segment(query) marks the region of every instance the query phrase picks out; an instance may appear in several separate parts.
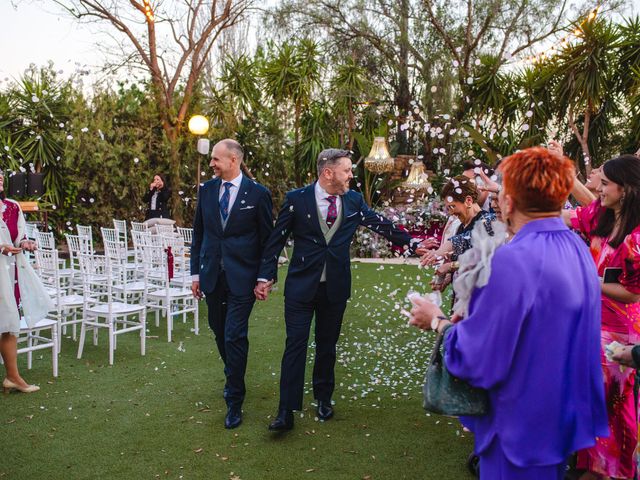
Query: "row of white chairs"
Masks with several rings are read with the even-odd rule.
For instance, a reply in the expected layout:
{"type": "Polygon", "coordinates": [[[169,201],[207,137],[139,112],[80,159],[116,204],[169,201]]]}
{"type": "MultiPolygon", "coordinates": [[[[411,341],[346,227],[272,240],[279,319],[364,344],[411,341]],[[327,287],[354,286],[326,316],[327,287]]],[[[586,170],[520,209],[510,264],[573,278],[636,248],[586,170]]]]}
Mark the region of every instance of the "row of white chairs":
{"type": "Polygon", "coordinates": [[[95,253],[91,227],[77,225],[78,235],[66,235],[70,258],[68,264],[60,258],[53,235],[33,229],[26,233],[39,243],[34,260],[36,268],[54,302],[55,307],[42,329],[51,329],[51,336],[46,342],[36,327],[30,332],[22,332],[28,344],[23,351],[29,354],[28,364],[30,369],[32,351],[43,348],[51,348],[55,357],[54,373],[57,377],[57,356],[60,351],[60,339],[69,326],[72,330],[72,339],[77,339],[77,325],[80,325],[80,338],[77,357],[81,359],[87,332],[93,333],[93,344],[97,345],[99,328],[108,331],[109,363],[113,364],[118,335],[133,332],[140,332],[141,354],[145,355],[146,325],[147,313],[155,313],[155,323],[158,328],[161,316],[167,319],[167,340],[171,342],[174,320],[179,316],[186,322],[188,313],[193,316],[194,324],[193,332],[199,335],[198,302],[190,293],[191,277],[189,273],[189,249],[193,230],[158,225],[154,235],[143,225],[132,222],[131,237],[133,248],[129,248],[129,235],[124,221],[114,220],[114,228],[101,228],[105,254],[95,253]]]}

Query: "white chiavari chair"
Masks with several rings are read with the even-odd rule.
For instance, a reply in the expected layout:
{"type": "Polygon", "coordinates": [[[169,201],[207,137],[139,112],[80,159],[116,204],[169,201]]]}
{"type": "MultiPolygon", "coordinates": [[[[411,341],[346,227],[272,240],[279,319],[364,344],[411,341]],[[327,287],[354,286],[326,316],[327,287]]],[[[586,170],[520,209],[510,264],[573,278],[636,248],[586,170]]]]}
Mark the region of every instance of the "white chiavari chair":
{"type": "Polygon", "coordinates": [[[93,239],[93,234],[91,226],[82,226],[84,225],[76,225],[77,231],[78,236],[87,240],[89,249],[91,254],[95,253],[93,239]]]}
{"type": "MultiPolygon", "coordinates": [[[[56,320],[58,327],[58,333],[57,337],[60,342],[63,334],[66,334],[67,325],[72,325],[72,337],[75,342],[76,338],[76,325],[81,322],[81,315],[79,315],[83,306],[83,296],[71,293],[68,290],[64,285],[57,267],[58,263],[58,254],[57,250],[36,250],[35,254],[41,280],[47,291],[54,293],[51,295],[54,305],[54,310],[50,311],[48,317],[56,320]]],[[[57,351],[60,352],[61,346],[60,343],[57,347],[57,351]]]]}
{"type": "Polygon", "coordinates": [[[159,326],[160,313],[167,318],[167,333],[168,341],[172,342],[172,334],[174,317],[182,316],[185,323],[188,312],[193,315],[194,323],[194,334],[199,335],[198,303],[191,292],[190,285],[174,286],[169,276],[170,270],[166,251],[163,246],[142,246],[143,261],[148,289],[146,294],[147,308],[155,312],[156,326],[159,326]]]}
{"type": "Polygon", "coordinates": [[[58,325],[57,321],[50,319],[44,319],[38,322],[33,328],[29,328],[23,318],[20,325],[20,330],[17,341],[18,345],[17,354],[27,353],[27,368],[32,369],[33,352],[48,349],[52,349],[52,362],[53,376],[58,378],[58,347],[60,342],[58,336],[58,325]],[[51,331],[50,337],[44,337],[43,332],[47,330],[51,331]],[[20,347],[21,344],[27,344],[23,347],[20,347]]]}
{"type": "Polygon", "coordinates": [[[131,221],[131,231],[133,232],[137,231],[140,232],[144,232],[148,231],[146,224],[139,222],[137,222],[131,221]]]}
{"type": "Polygon", "coordinates": [[[191,228],[177,227],[178,232],[182,238],[185,244],[185,246],[190,247],[192,242],[193,234],[193,229],[191,228]]]}
{"type": "Polygon", "coordinates": [[[135,254],[135,251],[133,249],[129,249],[129,238],[127,226],[127,222],[125,220],[121,220],[113,219],[114,227],[118,236],[118,241],[122,242],[126,246],[127,250],[127,255],[132,258],[135,254]]]}
{"type": "Polygon", "coordinates": [[[121,242],[116,242],[105,240],[104,243],[105,251],[105,255],[109,261],[112,275],[112,290],[119,300],[125,303],[145,303],[144,295],[146,291],[145,277],[141,274],[139,279],[137,273],[137,266],[134,262],[130,262],[127,255],[127,250],[121,242]]]}
{"type": "MultiPolygon", "coordinates": [[[[35,231],[35,239],[38,249],[46,251],[52,251],[56,250],[55,238],[52,232],[43,232],[35,231]]],[[[69,286],[72,282],[74,273],[71,268],[66,268],[66,261],[58,257],[59,276],[64,279],[65,283],[69,286]]],[[[35,257],[36,272],[38,270],[39,266],[37,262],[37,257],[35,257]]]]}
{"type": "Polygon", "coordinates": [[[155,228],[155,233],[158,235],[172,235],[176,234],[174,227],[174,225],[157,224],[152,228],[155,228]]]}
{"type": "Polygon", "coordinates": [[[98,331],[101,328],[108,330],[109,352],[109,364],[113,366],[117,335],[133,332],[139,332],[140,340],[141,355],[145,356],[146,340],[146,310],[145,305],[129,304],[115,300],[112,287],[113,279],[110,262],[107,256],[80,254],[80,262],[83,280],[84,296],[83,318],[82,320],[78,353],[79,360],[82,356],[87,329],[92,329],[94,345],[97,345],[98,331]],[[104,277],[107,279],[106,286],[99,280],[104,277]]]}

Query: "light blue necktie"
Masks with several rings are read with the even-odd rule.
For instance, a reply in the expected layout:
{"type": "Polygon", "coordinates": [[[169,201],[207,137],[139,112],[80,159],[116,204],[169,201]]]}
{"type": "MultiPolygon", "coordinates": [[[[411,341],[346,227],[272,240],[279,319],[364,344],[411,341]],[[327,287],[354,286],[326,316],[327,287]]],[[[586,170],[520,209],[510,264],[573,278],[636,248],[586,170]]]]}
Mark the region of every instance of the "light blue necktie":
{"type": "Polygon", "coordinates": [[[233,184],[230,182],[226,182],[222,185],[226,188],[225,189],[219,203],[220,210],[221,216],[225,223],[227,219],[229,214],[230,190],[230,188],[233,184]]]}

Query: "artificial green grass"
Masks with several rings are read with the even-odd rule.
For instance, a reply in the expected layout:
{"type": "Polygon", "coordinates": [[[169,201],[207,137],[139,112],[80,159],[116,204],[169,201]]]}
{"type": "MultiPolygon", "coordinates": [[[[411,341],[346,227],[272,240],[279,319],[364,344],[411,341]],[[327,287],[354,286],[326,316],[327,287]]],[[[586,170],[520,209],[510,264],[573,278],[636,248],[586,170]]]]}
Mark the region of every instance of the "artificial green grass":
{"type": "Polygon", "coordinates": [[[279,435],[268,432],[266,428],[277,408],[280,361],[284,346],[284,329],[282,287],[277,288],[267,302],[256,303],[250,322],[250,354],[246,379],[247,389],[242,426],[229,432],[222,426],[226,409],[222,396],[223,378],[222,365],[206,320],[206,304],[201,303],[201,335],[192,334],[193,323],[176,322],[173,343],[166,343],[166,321],[158,328],[149,321],[146,357],[140,357],[139,338],[136,333],[120,335],[113,368],[108,366],[107,338],[102,332],[97,348],[87,339],[82,360],[76,360],[77,343],[65,337],[60,358],[60,377],[52,379],[48,351],[34,355],[34,370],[27,371],[25,357],[20,359],[21,374],[30,382],[40,384],[43,390],[35,394],[13,394],[0,398],[0,479],[130,479],[156,478],[269,480],[274,479],[471,479],[464,465],[473,441],[455,419],[426,415],[421,405],[421,380],[434,337],[406,326],[406,318],[399,313],[409,289],[424,290],[426,275],[415,267],[353,263],[353,295],[345,315],[336,368],[335,417],[326,423],[317,421],[310,386],[313,346],[309,350],[304,411],[296,413],[294,431],[279,435]]]}

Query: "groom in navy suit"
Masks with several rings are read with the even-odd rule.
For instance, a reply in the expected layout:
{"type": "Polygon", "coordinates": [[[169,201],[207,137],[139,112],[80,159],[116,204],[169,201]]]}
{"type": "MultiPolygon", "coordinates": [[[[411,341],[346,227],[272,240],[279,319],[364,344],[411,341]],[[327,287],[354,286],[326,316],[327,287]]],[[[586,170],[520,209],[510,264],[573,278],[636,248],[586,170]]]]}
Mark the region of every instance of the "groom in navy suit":
{"type": "Polygon", "coordinates": [[[336,347],[347,302],[351,292],[350,245],[356,229],[362,225],[383,236],[395,244],[409,247],[411,238],[409,234],[396,228],[393,223],[369,208],[360,194],[348,188],[353,176],[349,150],[327,149],[320,153],[317,162],[318,181],[306,187],[288,192],[273,231],[266,245],[256,287],[256,298],[266,299],[271,285],[276,278],[278,257],[289,235],[293,234],[294,248],[285,284],[285,318],[287,339],[281,366],[280,401],[277,417],[268,428],[274,431],[293,429],[293,410],[301,410],[302,403],[307,346],[312,319],[315,315],[315,331],[316,353],[313,374],[313,390],[317,405],[317,414],[320,419],[327,420],[334,415],[331,400],[335,385],[334,370],[336,355],[336,347]]]}
{"type": "Polygon", "coordinates": [[[248,320],[255,301],[254,288],[263,249],[273,227],[271,194],[266,188],[242,174],[241,167],[245,151],[236,140],[226,139],[213,146],[211,165],[217,177],[200,187],[194,223],[191,256],[192,292],[197,298],[206,297],[209,324],[215,335],[217,347],[224,364],[226,382],[223,393],[228,407],[225,423],[226,428],[236,428],[242,421],[242,405],[246,392],[244,379],[248,352],[248,320]]]}

